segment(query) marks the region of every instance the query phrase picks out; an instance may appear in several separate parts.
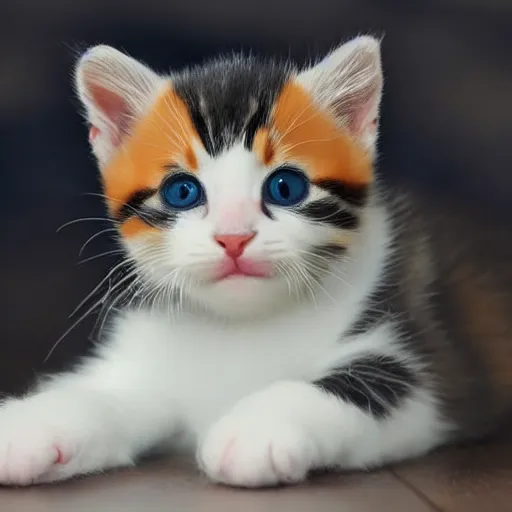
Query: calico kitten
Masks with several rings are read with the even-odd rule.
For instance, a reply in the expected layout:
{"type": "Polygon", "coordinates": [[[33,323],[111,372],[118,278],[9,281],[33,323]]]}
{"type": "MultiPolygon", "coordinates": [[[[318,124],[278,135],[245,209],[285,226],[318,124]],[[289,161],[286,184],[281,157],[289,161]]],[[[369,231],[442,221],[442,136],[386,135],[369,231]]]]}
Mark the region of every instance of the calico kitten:
{"type": "Polygon", "coordinates": [[[97,46],[81,57],[76,70],[76,86],[90,125],[90,141],[100,169],[109,212],[119,229],[128,261],[133,264],[142,301],[136,306],[127,304],[94,357],[84,361],[79,368],[40,383],[37,390],[22,398],[6,400],[0,410],[0,483],[28,485],[133,464],[137,457],[156,445],[196,452],[199,466],[212,480],[238,486],[255,487],[303,481],[311,470],[368,468],[419,455],[447,442],[484,435],[502,418],[512,402],[510,293],[494,291],[512,289],[509,265],[492,261],[492,243],[455,217],[446,216],[441,202],[433,208],[375,179],[374,164],[382,80],[379,42],[370,37],[357,37],[305,71],[286,63],[239,57],[218,60],[168,76],[160,76],[142,64],[109,47],[97,46]],[[464,240],[465,246],[456,254],[453,240],[464,240]]]}

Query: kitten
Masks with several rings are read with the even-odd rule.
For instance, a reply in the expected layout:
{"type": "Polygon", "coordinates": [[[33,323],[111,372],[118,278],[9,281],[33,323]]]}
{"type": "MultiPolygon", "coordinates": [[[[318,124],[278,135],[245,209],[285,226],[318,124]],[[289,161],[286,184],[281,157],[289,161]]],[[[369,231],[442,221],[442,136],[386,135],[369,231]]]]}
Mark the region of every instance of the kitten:
{"type": "Polygon", "coordinates": [[[142,64],[107,46],[93,47],[78,61],[75,84],[91,127],[89,138],[100,168],[109,212],[118,226],[128,262],[134,265],[137,286],[143,299],[137,306],[127,304],[94,356],[72,371],[46,380],[24,398],[6,400],[0,410],[0,483],[21,485],[53,481],[134,463],[139,455],[157,446],[196,453],[199,466],[214,481],[236,486],[255,487],[303,481],[312,469],[364,469],[423,454],[442,444],[487,434],[512,404],[510,293],[512,286],[509,264],[492,262],[493,243],[485,232],[446,214],[442,202],[433,207],[375,179],[374,167],[382,80],[379,42],[370,37],[359,37],[341,46],[309,69],[297,70],[291,64],[240,57],[222,59],[168,76],[159,76],[142,64]],[[465,241],[458,256],[455,240],[465,241]]]}

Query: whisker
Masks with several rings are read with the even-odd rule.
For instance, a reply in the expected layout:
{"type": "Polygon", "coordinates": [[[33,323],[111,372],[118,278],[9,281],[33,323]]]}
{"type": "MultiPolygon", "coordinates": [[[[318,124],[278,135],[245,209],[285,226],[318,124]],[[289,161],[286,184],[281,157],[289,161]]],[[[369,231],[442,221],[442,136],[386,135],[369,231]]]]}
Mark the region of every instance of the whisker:
{"type": "Polygon", "coordinates": [[[82,217],[84,218],[80,218],[74,219],[65,223],[59,227],[56,231],[56,233],[58,233],[63,229],[71,225],[73,225],[77,223],[89,221],[99,221],[116,223],[117,222],[112,219],[107,217],[82,217]]]}
{"type": "Polygon", "coordinates": [[[81,265],[94,260],[98,259],[102,257],[118,254],[123,254],[125,251],[122,249],[118,249],[110,251],[109,251],[94,255],[85,259],[78,261],[77,265],[81,265]]]}
{"type": "Polygon", "coordinates": [[[282,149],[283,153],[288,153],[292,150],[298,147],[308,144],[324,142],[328,142],[339,139],[336,135],[335,137],[323,139],[313,139],[301,141],[294,144],[289,145],[285,145],[282,149]]]}
{"type": "Polygon", "coordinates": [[[183,146],[186,146],[185,142],[181,135],[186,136],[186,131],[182,123],[183,119],[177,110],[176,106],[169,101],[165,96],[164,101],[169,111],[174,117],[178,123],[182,134],[178,134],[172,127],[168,121],[163,118],[163,116],[158,113],[159,116],[162,120],[168,127],[171,131],[174,134],[178,137],[183,146]]]}
{"type": "MultiPolygon", "coordinates": [[[[152,227],[159,230],[159,226],[155,225],[151,220],[144,215],[142,211],[138,210],[132,206],[108,195],[99,193],[87,193],[85,194],[100,197],[106,200],[112,201],[124,206],[134,213],[135,215],[139,217],[145,222],[152,227]]],[[[119,227],[122,223],[115,221],[119,227]]]]}
{"type": "Polygon", "coordinates": [[[332,263],[325,258],[308,251],[303,250],[299,250],[299,253],[304,254],[310,258],[315,258],[321,262],[323,266],[316,265],[316,264],[310,261],[306,261],[305,265],[310,267],[318,272],[323,274],[330,275],[338,280],[347,286],[352,287],[352,284],[345,280],[342,275],[339,275],[332,270],[332,263]]]}
{"type": "Polygon", "coordinates": [[[294,122],[284,133],[280,138],[279,142],[285,137],[289,135],[294,131],[306,123],[319,116],[324,114],[319,110],[315,111],[313,114],[307,117],[297,124],[295,124],[305,111],[308,107],[308,105],[303,108],[295,118],[294,122]]]}
{"type": "Polygon", "coordinates": [[[318,308],[315,295],[311,281],[311,276],[299,265],[295,261],[291,261],[292,266],[297,274],[301,279],[301,281],[307,288],[315,305],[316,308],[318,308]]]}
{"type": "Polygon", "coordinates": [[[288,289],[288,293],[290,297],[293,296],[293,289],[292,287],[293,281],[290,280],[290,276],[287,269],[285,265],[284,265],[280,262],[275,262],[275,266],[279,273],[281,273],[285,278],[285,280],[287,284],[288,289]]]}
{"type": "Polygon", "coordinates": [[[109,270],[107,274],[91,292],[85,297],[71,313],[68,318],[73,317],[83,306],[101,287],[113,274],[124,266],[129,264],[132,262],[126,258],[109,270]]]}
{"type": "Polygon", "coordinates": [[[98,232],[91,236],[82,246],[79,252],[78,256],[80,257],[87,246],[95,239],[103,234],[110,232],[117,232],[117,228],[108,228],[106,229],[98,232]]]}
{"type": "Polygon", "coordinates": [[[320,115],[320,110],[302,120],[300,123],[296,124],[303,115],[309,106],[309,105],[304,106],[293,119],[287,129],[283,134],[279,134],[279,136],[276,140],[276,144],[280,144],[283,139],[294,131],[298,128],[316,117],[320,115]]]}
{"type": "MultiPolygon", "coordinates": [[[[135,288],[140,281],[142,277],[138,276],[133,283],[120,292],[117,297],[110,302],[105,312],[102,307],[102,309],[100,313],[100,317],[103,317],[101,323],[100,327],[98,331],[98,336],[101,337],[102,336],[104,327],[109,315],[115,308],[118,303],[124,298],[132,292],[133,288],[135,288]]],[[[125,279],[131,278],[136,275],[136,271],[130,275],[126,276],[125,279]]],[[[134,298],[135,294],[133,294],[130,303],[134,298]]],[[[118,285],[119,287],[122,283],[122,280],[118,285]]],[[[113,289],[110,293],[112,293],[113,289]]]]}
{"type": "Polygon", "coordinates": [[[96,302],[69,328],[65,331],[63,335],[59,338],[51,348],[47,355],[43,361],[43,364],[45,364],[51,356],[55,350],[66,337],[70,333],[86,318],[102,303],[104,302],[109,293],[113,291],[117,288],[131,276],[134,272],[131,272],[115,285],[113,289],[108,291],[101,299],[96,302]]]}

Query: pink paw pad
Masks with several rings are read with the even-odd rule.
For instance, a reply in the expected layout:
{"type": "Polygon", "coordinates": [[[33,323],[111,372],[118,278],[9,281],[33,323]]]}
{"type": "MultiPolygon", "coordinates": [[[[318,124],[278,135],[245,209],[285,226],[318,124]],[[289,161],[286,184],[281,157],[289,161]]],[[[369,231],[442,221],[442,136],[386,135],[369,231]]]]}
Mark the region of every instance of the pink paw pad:
{"type": "Polygon", "coordinates": [[[56,452],[56,457],[54,461],[54,464],[65,464],[68,462],[69,458],[64,456],[62,449],[59,446],[55,445],[54,447],[56,452]]]}
{"type": "Polygon", "coordinates": [[[222,455],[218,470],[218,474],[224,476],[222,477],[227,477],[226,470],[226,466],[228,466],[231,453],[236,441],[236,437],[232,437],[229,441],[226,446],[222,454],[222,455]]]}

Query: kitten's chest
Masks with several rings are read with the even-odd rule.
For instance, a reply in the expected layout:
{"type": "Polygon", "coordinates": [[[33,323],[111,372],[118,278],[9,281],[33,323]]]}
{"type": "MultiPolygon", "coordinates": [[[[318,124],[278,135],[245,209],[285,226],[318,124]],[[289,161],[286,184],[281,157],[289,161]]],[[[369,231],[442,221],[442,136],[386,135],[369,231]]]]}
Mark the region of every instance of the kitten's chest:
{"type": "Polygon", "coordinates": [[[329,361],[329,356],[340,346],[339,337],[344,325],[339,315],[315,311],[301,317],[285,318],[270,322],[224,326],[183,322],[173,327],[169,334],[168,365],[169,384],[180,407],[184,412],[185,420],[195,432],[199,433],[233,406],[238,400],[278,380],[294,379],[314,380],[329,361]]]}

